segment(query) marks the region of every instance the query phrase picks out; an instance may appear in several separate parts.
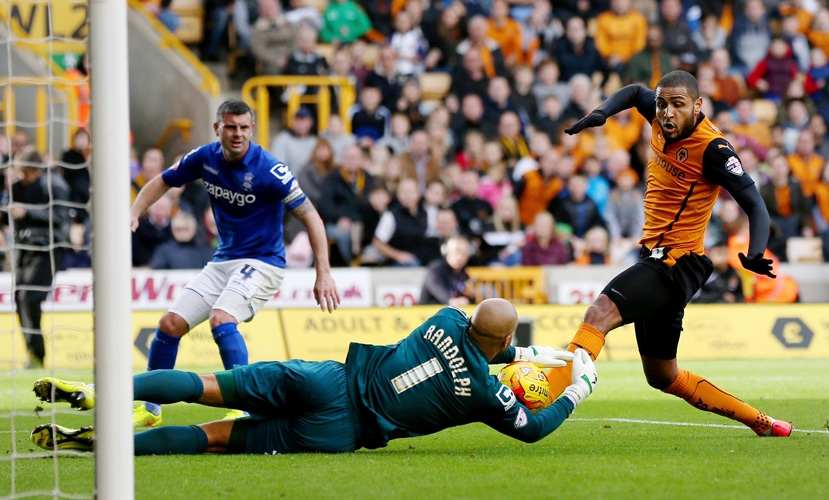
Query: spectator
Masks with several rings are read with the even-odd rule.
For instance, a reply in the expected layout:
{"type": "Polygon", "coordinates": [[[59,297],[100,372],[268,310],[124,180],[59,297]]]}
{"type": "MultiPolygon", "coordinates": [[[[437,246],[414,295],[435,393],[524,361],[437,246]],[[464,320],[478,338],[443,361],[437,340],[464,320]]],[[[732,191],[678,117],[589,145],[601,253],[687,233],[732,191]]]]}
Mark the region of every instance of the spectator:
{"type": "Polygon", "coordinates": [[[799,22],[796,16],[785,16],[781,23],[781,29],[780,36],[788,43],[797,62],[798,66],[800,72],[808,72],[810,65],[810,46],[808,40],[804,34],[799,31],[799,22]]]}
{"type": "Polygon", "coordinates": [[[485,223],[493,213],[493,208],[488,202],[478,197],[477,194],[479,186],[479,177],[476,171],[468,170],[460,173],[460,183],[457,187],[461,197],[452,204],[451,207],[457,216],[461,233],[469,238],[473,242],[479,241],[482,234],[485,223]]]}
{"type": "Polygon", "coordinates": [[[152,269],[201,269],[212,259],[213,249],[196,239],[197,222],[193,215],[187,212],[181,211],[172,217],[170,224],[173,238],[156,246],[149,264],[152,269]]]}
{"type": "Polygon", "coordinates": [[[328,5],[323,14],[323,25],[319,35],[320,39],[323,43],[339,43],[348,44],[360,38],[372,29],[371,21],[363,8],[354,0],[332,0],[328,5]]]}
{"type": "Polygon", "coordinates": [[[552,49],[555,45],[557,40],[563,36],[564,29],[560,20],[553,16],[552,7],[550,0],[539,0],[532,3],[532,9],[528,16],[522,19],[516,18],[519,22],[522,35],[522,49],[524,53],[524,64],[534,68],[541,61],[553,56],[552,49]]]}
{"type": "Polygon", "coordinates": [[[606,222],[613,252],[621,257],[613,260],[622,261],[621,256],[633,253],[633,257],[638,256],[639,242],[642,236],[642,229],[644,225],[644,208],[643,204],[644,198],[643,192],[637,187],[638,175],[631,169],[625,169],[616,176],[616,187],[611,189],[607,206],[604,217],[606,222]]]}
{"type": "MultiPolygon", "coordinates": [[[[671,53],[664,43],[663,28],[659,25],[652,25],[648,27],[646,47],[632,56],[626,68],[627,82],[632,83],[640,83],[654,89],[662,75],[673,70],[674,66],[671,53]]],[[[677,0],[664,0],[668,2],[677,2],[677,0]]]]}
{"type": "Polygon", "coordinates": [[[825,119],[819,114],[815,114],[810,117],[809,122],[809,129],[813,132],[816,143],[816,147],[815,152],[823,158],[825,159],[829,159],[829,135],[827,135],[827,131],[828,131],[825,119]]]}
{"type": "Polygon", "coordinates": [[[445,184],[440,179],[429,183],[425,191],[423,198],[423,207],[427,214],[427,229],[426,234],[427,238],[439,238],[440,236],[437,224],[437,215],[441,209],[447,208],[448,200],[448,192],[445,184]]]}
{"type": "Polygon", "coordinates": [[[422,25],[430,50],[425,59],[425,66],[427,70],[436,71],[448,71],[456,65],[458,61],[457,47],[467,36],[465,19],[466,9],[462,1],[454,1],[443,9],[437,8],[430,9],[426,15],[428,19],[422,25]],[[434,20],[435,16],[439,19],[434,20]]]}
{"type": "Polygon", "coordinates": [[[280,161],[287,165],[296,177],[300,174],[303,168],[310,162],[312,153],[317,141],[317,137],[311,134],[314,120],[311,110],[307,107],[301,106],[297,111],[289,128],[284,129],[275,136],[271,144],[270,153],[280,161]]]}
{"type": "Polygon", "coordinates": [[[139,175],[131,182],[131,200],[133,201],[142,187],[153,178],[160,174],[164,169],[164,154],[159,148],[151,147],[145,151],[141,161],[141,169],[139,175]]]}
{"type": "MultiPolygon", "coordinates": [[[[759,275],[751,273],[742,273],[743,286],[746,302],[769,303],[793,303],[798,301],[799,289],[797,282],[791,277],[781,274],[779,268],[780,261],[770,249],[766,249],[762,257],[773,260],[771,272],[777,276],[775,280],[767,275],[759,275]]],[[[738,221],[737,231],[728,240],[729,255],[728,259],[729,265],[735,269],[741,269],[738,254],[745,251],[748,245],[749,225],[747,217],[743,216],[738,221]]]]}
{"type": "Polygon", "coordinates": [[[708,248],[707,254],[713,265],[713,271],[706,281],[692,298],[692,302],[699,303],[744,303],[742,281],[738,272],[728,264],[728,243],[724,239],[708,248]]]}
{"type": "Polygon", "coordinates": [[[353,231],[357,230],[361,221],[361,207],[367,200],[367,194],[371,191],[374,184],[374,178],[364,170],[365,157],[361,148],[356,145],[351,145],[345,149],[341,163],[341,168],[333,171],[326,179],[323,188],[323,198],[328,201],[318,207],[326,228],[326,232],[329,238],[334,240],[341,257],[345,264],[350,264],[356,254],[353,243],[358,244],[359,240],[352,239],[353,231]]]}
{"type": "Polygon", "coordinates": [[[754,113],[752,100],[748,98],[741,98],[737,103],[734,110],[734,114],[735,122],[733,128],[735,134],[754,138],[759,144],[766,148],[772,146],[772,140],[768,125],[758,121],[754,113]]]}
{"type": "Polygon", "coordinates": [[[175,32],[181,24],[181,21],[179,15],[169,9],[172,0],[162,0],[158,1],[152,0],[142,0],[143,6],[151,13],[156,16],[161,23],[171,32],[175,32]]]}
{"type": "Polygon", "coordinates": [[[382,182],[393,197],[403,176],[401,156],[392,156],[388,149],[376,147],[372,149],[372,164],[374,167],[371,172],[375,179],[382,182]]]}
{"type": "Polygon", "coordinates": [[[456,114],[451,118],[450,127],[456,146],[460,146],[468,131],[473,130],[478,130],[488,137],[497,135],[497,124],[490,124],[485,122],[484,117],[484,113],[483,98],[475,94],[467,94],[462,100],[460,112],[456,114]]]}
{"type": "Polygon", "coordinates": [[[173,206],[169,196],[162,196],[157,202],[150,206],[145,217],[140,218],[138,226],[132,235],[132,267],[143,267],[149,265],[156,248],[162,244],[172,239],[171,221],[173,206]]]}
{"type": "Polygon", "coordinates": [[[389,109],[382,105],[382,93],[378,87],[366,85],[360,92],[359,103],[353,106],[350,111],[352,127],[352,131],[361,147],[368,149],[387,133],[390,123],[391,114],[389,109]]]}
{"type": "Polygon", "coordinates": [[[261,65],[261,72],[266,75],[278,75],[284,73],[289,58],[291,57],[298,31],[296,26],[287,20],[283,14],[279,0],[259,0],[259,16],[253,25],[250,37],[251,52],[255,58],[261,65]]]}
{"type": "Polygon", "coordinates": [[[392,6],[394,2],[391,0],[358,0],[359,4],[364,8],[370,20],[372,29],[366,36],[371,42],[378,43],[383,43],[390,37],[393,31],[392,16],[393,8],[392,6]]]}
{"type": "Polygon", "coordinates": [[[730,36],[729,48],[734,70],[744,75],[748,74],[766,55],[771,41],[771,29],[768,23],[765,6],[762,0],[747,0],[743,14],[736,17],[730,36]]]}
{"type": "MultiPolygon", "coordinates": [[[[90,149],[90,135],[86,129],[80,128],[74,133],[72,147],[64,152],[61,158],[62,174],[69,187],[69,202],[85,205],[89,202],[90,184],[89,164],[88,160],[90,149]]],[[[69,207],[69,216],[76,222],[83,223],[89,218],[85,208],[69,207]]]]}
{"type": "Polygon", "coordinates": [[[392,155],[399,155],[409,150],[409,135],[411,128],[411,124],[408,117],[404,113],[395,112],[391,117],[391,121],[390,134],[383,137],[377,142],[377,146],[388,148],[392,155]]]}
{"type": "Polygon", "coordinates": [[[505,196],[511,196],[513,191],[513,187],[507,176],[506,167],[501,163],[497,163],[489,167],[485,176],[480,180],[478,193],[478,197],[487,201],[493,208],[497,207],[499,200],[505,196]]]}
{"type": "Polygon", "coordinates": [[[574,75],[581,74],[586,75],[592,78],[600,78],[605,70],[605,63],[593,39],[587,36],[587,30],[584,19],[574,15],[568,19],[565,26],[565,38],[555,43],[555,59],[558,63],[561,73],[561,80],[567,83],[574,75]]]}
{"type": "MultiPolygon", "coordinates": [[[[772,37],[768,54],[760,60],[747,76],[746,82],[749,87],[757,90],[763,98],[778,102],[783,98],[789,83],[795,78],[799,77],[798,63],[792,54],[790,47],[782,37],[772,37]]],[[[806,76],[807,80],[804,84],[808,91],[814,92],[817,88],[811,80],[806,76]]]]}
{"type": "Polygon", "coordinates": [[[432,159],[442,168],[446,164],[453,149],[454,141],[452,134],[445,124],[437,120],[432,120],[435,114],[433,111],[427,121],[425,130],[429,141],[432,159]]]}
{"type": "Polygon", "coordinates": [[[517,162],[522,158],[530,154],[529,148],[525,139],[521,131],[521,123],[517,114],[512,111],[507,111],[500,116],[498,123],[499,142],[503,153],[503,158],[508,168],[514,168],[517,162]]]}
{"type": "Polygon", "coordinates": [[[808,128],[810,114],[806,102],[802,99],[790,99],[782,105],[785,112],[778,120],[782,133],[781,137],[782,143],[773,145],[781,146],[785,154],[790,154],[795,151],[801,132],[808,128]]]}
{"type": "Polygon", "coordinates": [[[608,140],[608,146],[612,151],[621,150],[626,152],[631,150],[635,145],[641,134],[641,130],[643,126],[648,125],[642,115],[631,109],[627,109],[607,118],[605,126],[605,134],[608,140]]]}
{"type": "Polygon", "coordinates": [[[512,169],[507,164],[507,171],[510,176],[511,181],[515,184],[520,182],[525,173],[531,170],[538,170],[540,158],[549,150],[554,149],[550,138],[546,134],[540,133],[533,133],[528,144],[530,154],[525,156],[518,161],[512,169]]]}
{"type": "Polygon", "coordinates": [[[203,45],[202,60],[209,62],[219,62],[223,36],[225,32],[230,15],[231,9],[231,3],[227,0],[205,0],[204,5],[206,21],[206,29],[205,38],[203,45]]]}
{"type": "Polygon", "coordinates": [[[331,145],[333,152],[334,163],[338,164],[341,160],[342,154],[346,147],[356,143],[356,138],[352,133],[344,133],[342,119],[338,114],[332,114],[329,118],[328,128],[320,134],[320,137],[326,139],[331,145]]]}
{"type": "Polygon", "coordinates": [[[799,182],[791,177],[789,164],[787,158],[781,155],[771,160],[771,170],[769,182],[761,186],[759,190],[768,210],[773,226],[772,234],[769,239],[768,248],[777,255],[785,256],[786,240],[792,237],[813,235],[809,222],[810,215],[808,201],[802,190],[799,182]]]}
{"type": "Polygon", "coordinates": [[[822,7],[817,10],[814,16],[812,23],[807,33],[807,37],[810,43],[813,47],[820,48],[825,54],[829,55],[829,9],[822,7]]]}
{"type": "Polygon", "coordinates": [[[815,191],[815,205],[813,211],[813,219],[818,233],[825,235],[829,230],[829,161],[824,165],[821,180],[817,185],[815,191]]]}
{"type": "Polygon", "coordinates": [[[728,34],[719,24],[719,20],[717,14],[713,12],[707,12],[702,16],[700,29],[692,33],[691,37],[696,47],[696,50],[700,60],[710,60],[714,51],[726,48],[728,34]]]}
{"type": "Polygon", "coordinates": [[[457,50],[458,54],[463,56],[470,52],[477,52],[480,56],[482,66],[486,77],[490,79],[496,76],[506,76],[507,72],[503,54],[497,42],[488,36],[489,26],[487,18],[481,15],[476,15],[471,18],[468,23],[468,38],[459,44],[457,50]]]}
{"type": "Polygon", "coordinates": [[[252,26],[258,18],[259,12],[258,13],[259,4],[258,0],[241,0],[233,2],[231,16],[236,35],[236,45],[235,49],[240,52],[248,52],[250,49],[250,39],[252,30],[252,26]]]}
{"type": "Polygon", "coordinates": [[[469,130],[464,138],[464,144],[463,149],[456,154],[454,160],[460,166],[462,170],[474,170],[480,172],[483,168],[483,149],[485,141],[484,135],[480,132],[476,130],[469,130]]]}
{"type": "Polygon", "coordinates": [[[396,198],[398,203],[393,205],[382,215],[375,231],[372,246],[393,266],[419,266],[439,256],[439,248],[434,248],[430,245],[426,235],[428,222],[428,216],[421,203],[420,191],[415,179],[403,179],[398,187],[396,198]]]}
{"type": "Polygon", "coordinates": [[[531,235],[523,246],[521,252],[521,264],[525,266],[558,265],[568,264],[571,260],[571,250],[559,240],[554,231],[556,224],[554,217],[548,211],[541,211],[535,215],[531,230],[531,235]]]}
{"type": "Polygon", "coordinates": [[[441,176],[441,167],[432,156],[430,152],[430,147],[429,138],[425,131],[419,130],[412,133],[410,139],[410,147],[408,153],[400,156],[402,172],[402,177],[415,179],[418,184],[420,192],[424,192],[429,183],[436,180],[440,180],[441,176]]]}
{"type": "Polygon", "coordinates": [[[799,134],[795,151],[786,158],[791,169],[791,173],[799,182],[804,195],[808,198],[813,198],[817,184],[821,181],[821,176],[825,161],[822,157],[815,152],[815,137],[811,129],[804,129],[799,134]]]}
{"type": "Polygon", "coordinates": [[[429,49],[428,44],[419,26],[413,23],[410,13],[404,10],[397,13],[394,20],[395,30],[390,39],[389,46],[393,49],[396,60],[397,72],[407,77],[418,77],[424,70],[424,61],[429,49]]]}
{"type": "Polygon", "coordinates": [[[457,104],[465,99],[467,95],[473,94],[484,100],[490,79],[486,72],[480,51],[469,50],[460,57],[460,61],[451,71],[452,81],[446,101],[448,106],[452,111],[456,111],[458,107],[457,104]]]}
{"type": "Polygon", "coordinates": [[[401,73],[397,63],[397,57],[393,48],[389,46],[385,46],[380,49],[379,59],[374,69],[370,72],[366,78],[366,86],[378,88],[382,96],[380,104],[390,111],[397,109],[397,104],[401,97],[403,85],[410,77],[401,73]]]}
{"type": "Polygon", "coordinates": [[[610,71],[614,72],[620,75],[624,74],[624,68],[633,55],[645,48],[647,31],[647,20],[643,14],[632,9],[632,0],[611,0],[611,10],[602,13],[596,19],[596,29],[595,33],[596,47],[604,59],[610,71]]]}
{"type": "Polygon", "coordinates": [[[678,58],[683,54],[692,54],[696,53],[696,46],[692,38],[692,31],[683,13],[683,6],[681,0],[662,0],[660,6],[660,19],[659,23],[662,33],[670,33],[670,36],[664,38],[664,48],[673,56],[678,58]]]}
{"type": "Polygon", "coordinates": [[[317,140],[311,155],[310,162],[295,176],[302,190],[315,207],[319,207],[327,201],[324,197],[324,187],[326,179],[336,168],[333,150],[329,142],[324,137],[317,140]]]}
{"type": "Polygon", "coordinates": [[[735,106],[741,94],[742,83],[736,76],[731,73],[731,59],[728,51],[723,48],[717,48],[711,54],[710,61],[715,71],[715,83],[718,91],[715,97],[732,107],[735,106]]]}
{"type": "Polygon", "coordinates": [[[515,113],[519,120],[519,131],[523,130],[524,126],[529,125],[529,116],[516,106],[512,97],[512,92],[508,80],[503,77],[496,77],[490,80],[487,90],[487,95],[484,101],[484,120],[488,122],[493,122],[498,123],[503,115],[508,112],[515,113]]]}
{"type": "Polygon", "coordinates": [[[604,174],[602,163],[594,156],[588,156],[584,161],[582,165],[581,170],[585,175],[588,181],[587,196],[597,204],[600,214],[605,214],[606,206],[608,202],[610,190],[610,184],[604,174]]]}
{"type": "MultiPolygon", "coordinates": [[[[295,46],[285,66],[284,75],[310,76],[329,75],[329,67],[325,57],[316,52],[317,38],[317,31],[305,25],[300,25],[296,34],[295,46]]],[[[319,87],[307,87],[303,85],[295,85],[282,94],[285,100],[291,91],[301,95],[316,95],[319,87]]]]}
{"type": "Polygon", "coordinates": [[[518,65],[523,64],[524,60],[524,53],[521,42],[522,36],[521,27],[515,20],[510,17],[510,6],[507,0],[493,0],[491,8],[488,23],[487,37],[495,41],[498,45],[503,56],[505,68],[511,70],[518,65]]]}
{"type": "Polygon", "coordinates": [[[515,187],[515,195],[519,201],[520,221],[526,225],[532,224],[537,214],[545,210],[548,205],[552,202],[563,188],[563,181],[557,174],[557,167],[560,156],[554,149],[549,149],[539,156],[538,168],[527,171],[515,187]]]}
{"type": "MultiPolygon", "coordinates": [[[[553,95],[546,96],[541,104],[541,109],[538,114],[533,123],[536,132],[546,135],[551,143],[557,139],[559,133],[562,107],[558,98],[553,95]]],[[[535,136],[540,134],[533,134],[535,136]]]]}
{"type": "Polygon", "coordinates": [[[456,306],[467,305],[474,302],[474,292],[469,282],[469,277],[466,271],[466,267],[470,259],[472,246],[467,238],[460,236],[449,238],[446,244],[444,257],[436,260],[429,264],[418,304],[446,304],[456,306]]]}
{"type": "Polygon", "coordinates": [[[521,257],[520,248],[526,238],[519,217],[517,200],[512,196],[508,194],[501,197],[495,205],[493,215],[485,224],[482,239],[480,251],[481,261],[486,265],[496,264],[510,266],[521,264],[521,257]]]}
{"type": "Polygon", "coordinates": [[[575,258],[573,262],[577,265],[583,266],[592,265],[606,265],[611,264],[610,245],[608,233],[605,228],[599,226],[595,226],[587,231],[583,240],[575,240],[574,247],[575,258]]]}
{"type": "Polygon", "coordinates": [[[514,73],[514,84],[511,98],[517,111],[528,119],[527,125],[538,115],[539,103],[532,91],[535,78],[533,67],[522,65],[515,68],[514,73]]]}
{"type": "Polygon", "coordinates": [[[560,80],[560,70],[559,65],[555,60],[549,59],[545,59],[539,65],[537,78],[532,87],[532,92],[536,99],[538,106],[542,106],[544,99],[549,96],[555,96],[562,108],[566,107],[570,101],[570,90],[567,84],[560,80]]]}
{"type": "Polygon", "coordinates": [[[361,251],[360,256],[360,265],[365,266],[379,265],[384,261],[384,257],[380,253],[372,244],[377,227],[382,216],[388,209],[392,201],[392,196],[384,182],[377,182],[368,194],[368,202],[362,204],[360,211],[361,215],[360,244],[361,251]]]}
{"type": "Polygon", "coordinates": [[[564,121],[571,119],[579,119],[589,113],[593,98],[594,89],[592,81],[586,75],[578,74],[571,78],[568,85],[571,97],[568,106],[562,111],[561,120],[564,121]]]}
{"type": "Polygon", "coordinates": [[[567,178],[567,191],[565,195],[560,194],[550,202],[548,209],[558,222],[565,223],[572,227],[574,236],[578,238],[583,238],[589,229],[595,226],[605,227],[604,221],[595,202],[586,195],[588,185],[587,178],[583,173],[576,173],[567,178]]]}

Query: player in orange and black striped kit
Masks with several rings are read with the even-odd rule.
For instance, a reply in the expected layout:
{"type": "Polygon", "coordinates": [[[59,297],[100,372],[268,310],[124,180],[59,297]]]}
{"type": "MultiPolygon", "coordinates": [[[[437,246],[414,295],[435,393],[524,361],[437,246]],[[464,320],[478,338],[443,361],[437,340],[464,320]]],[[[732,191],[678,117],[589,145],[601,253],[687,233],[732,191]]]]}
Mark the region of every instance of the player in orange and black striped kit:
{"type": "Polygon", "coordinates": [[[568,350],[584,347],[595,360],[603,346],[607,333],[624,324],[634,323],[638,347],[648,383],[653,387],[683,399],[701,410],[714,412],[745,424],[761,436],[789,436],[793,427],[787,422],[773,419],[715,386],[703,377],[677,367],[676,356],[685,306],[711,273],[714,266],[704,254],[703,237],[721,186],[727,190],[747,214],[750,222],[750,242],[747,255],[739,254],[743,267],[755,273],[775,277],[771,272],[771,260],[763,258],[769,231],[769,214],[750,176],[744,173],[738,156],[717,127],[700,112],[702,103],[696,79],[685,71],[674,71],[662,76],[655,91],[636,85],[624,87],[612,95],[595,110],[565,131],[572,135],[586,128],[604,125],[607,117],[634,106],[653,125],[645,203],[645,222],[639,261],[612,280],[588,309],[568,350]]]}

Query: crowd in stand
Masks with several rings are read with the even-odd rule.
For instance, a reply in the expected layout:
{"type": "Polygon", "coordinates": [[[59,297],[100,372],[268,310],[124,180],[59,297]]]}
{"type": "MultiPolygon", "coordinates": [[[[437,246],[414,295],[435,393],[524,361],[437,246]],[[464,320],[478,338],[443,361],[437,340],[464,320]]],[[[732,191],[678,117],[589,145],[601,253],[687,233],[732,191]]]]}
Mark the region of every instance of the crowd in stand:
{"type": "MultiPolygon", "coordinates": [[[[261,74],[344,75],[356,84],[358,100],[349,113],[350,133],[335,113],[327,124],[317,124],[314,106],[303,106],[266,147],[289,166],[325,221],[335,265],[423,266],[440,257],[447,238],[460,233],[473,243],[472,265],[585,265],[629,263],[636,258],[643,221],[643,198],[651,128],[635,110],[612,116],[605,127],[570,136],[562,131],[623,85],[637,83],[652,87],[661,75],[678,68],[697,75],[704,109],[738,151],[744,169],[755,181],[774,221],[768,250],[780,261],[787,260],[786,243],[792,237],[822,237],[824,260],[829,261],[829,93],[829,10],[816,0],[683,1],[679,0],[466,0],[331,0],[323,12],[298,0],[207,1],[205,5],[209,22],[203,58],[216,60],[221,52],[221,32],[233,22],[239,46],[250,51],[261,74]],[[423,99],[422,74],[444,72],[453,78],[447,94],[440,100],[423,99]],[[380,48],[375,66],[367,68],[363,54],[371,45],[380,48]],[[334,48],[327,58],[319,49],[321,42],[334,48]]],[[[134,266],[201,268],[217,240],[206,193],[197,186],[174,192],[150,210],[133,238],[134,266]]],[[[707,247],[728,249],[735,259],[745,222],[736,204],[723,193],[706,237],[707,247]]],[[[145,150],[131,167],[134,192],[170,163],[159,149],[145,150]]],[[[311,265],[310,244],[297,225],[285,222],[289,267],[311,265]]],[[[83,145],[75,144],[72,162],[83,159],[83,145]]]]}

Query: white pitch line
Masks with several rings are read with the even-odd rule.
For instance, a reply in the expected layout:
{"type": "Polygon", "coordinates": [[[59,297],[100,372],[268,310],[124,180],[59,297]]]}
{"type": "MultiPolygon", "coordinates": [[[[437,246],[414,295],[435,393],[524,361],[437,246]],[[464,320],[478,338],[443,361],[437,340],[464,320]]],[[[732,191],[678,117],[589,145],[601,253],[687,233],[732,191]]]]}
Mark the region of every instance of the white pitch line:
{"type": "MultiPolygon", "coordinates": [[[[614,418],[571,418],[570,421],[593,422],[610,422],[633,423],[656,425],[677,426],[700,427],[718,428],[741,429],[749,430],[746,426],[740,425],[718,424],[695,423],[683,422],[657,421],[636,419],[614,418]]],[[[803,429],[793,428],[794,432],[810,433],[829,434],[829,429],[803,429]]]]}

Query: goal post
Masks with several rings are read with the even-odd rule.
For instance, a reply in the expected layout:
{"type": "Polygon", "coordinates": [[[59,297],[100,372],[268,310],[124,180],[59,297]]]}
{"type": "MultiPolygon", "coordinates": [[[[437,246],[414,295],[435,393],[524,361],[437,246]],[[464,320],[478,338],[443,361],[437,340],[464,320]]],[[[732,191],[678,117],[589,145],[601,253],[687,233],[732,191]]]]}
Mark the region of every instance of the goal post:
{"type": "Polygon", "coordinates": [[[103,500],[132,500],[134,496],[134,452],[132,418],[132,402],[131,245],[129,222],[129,90],[127,36],[127,3],[122,0],[89,0],[89,35],[91,110],[91,126],[93,141],[91,178],[93,291],[96,407],[95,418],[96,432],[95,459],[96,479],[96,498],[103,500]]]}

